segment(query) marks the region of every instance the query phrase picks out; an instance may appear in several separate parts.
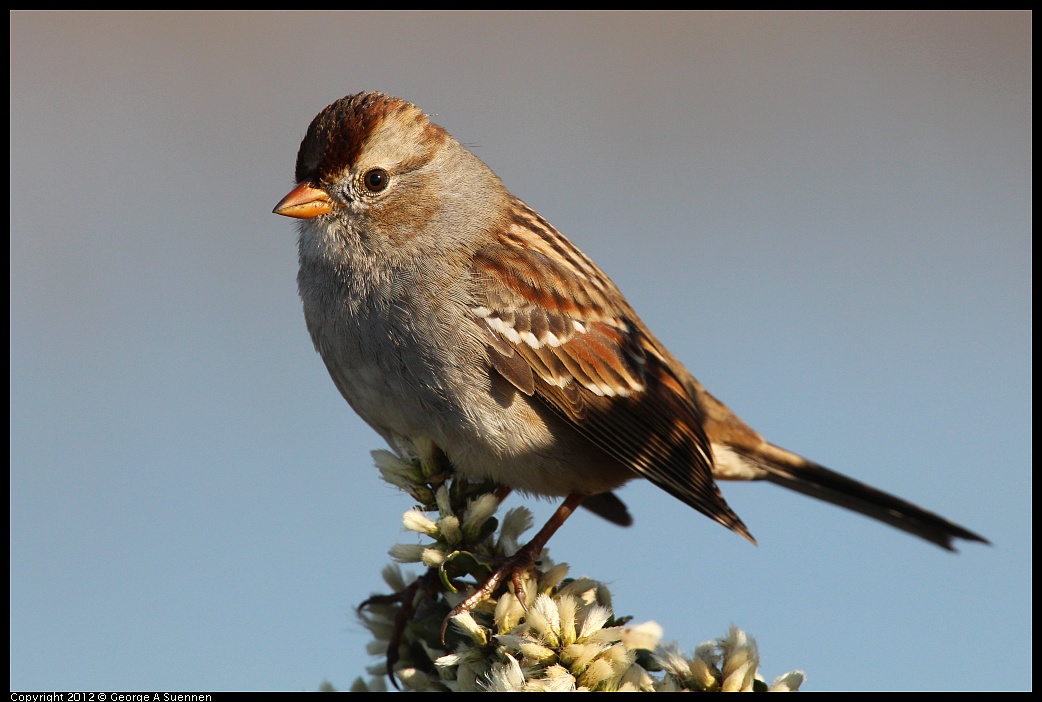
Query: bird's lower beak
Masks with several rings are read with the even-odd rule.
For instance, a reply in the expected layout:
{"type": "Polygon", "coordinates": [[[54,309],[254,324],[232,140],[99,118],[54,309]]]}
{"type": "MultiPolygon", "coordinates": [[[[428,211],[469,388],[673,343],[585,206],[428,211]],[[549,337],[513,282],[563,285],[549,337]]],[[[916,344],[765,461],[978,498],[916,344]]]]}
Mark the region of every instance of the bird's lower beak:
{"type": "Polygon", "coordinates": [[[301,183],[284,197],[273,209],[273,213],[289,217],[304,219],[309,219],[330,213],[332,209],[332,202],[328,194],[325,190],[315,187],[306,181],[301,183]]]}

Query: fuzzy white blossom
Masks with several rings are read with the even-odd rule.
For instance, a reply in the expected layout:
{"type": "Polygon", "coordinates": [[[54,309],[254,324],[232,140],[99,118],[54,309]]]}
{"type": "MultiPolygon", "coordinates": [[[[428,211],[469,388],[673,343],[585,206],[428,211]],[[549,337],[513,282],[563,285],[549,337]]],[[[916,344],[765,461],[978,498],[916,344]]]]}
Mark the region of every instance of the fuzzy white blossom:
{"type": "Polygon", "coordinates": [[[437,537],[441,532],[439,524],[417,509],[412,509],[404,513],[402,522],[406,529],[433,537],[437,537]]]}
{"type": "Polygon", "coordinates": [[[395,544],[389,549],[388,553],[392,558],[400,563],[408,563],[421,562],[423,557],[423,552],[427,547],[422,545],[406,544],[395,544]]]}
{"type": "Polygon", "coordinates": [[[500,506],[498,497],[465,484],[449,481],[432,445],[398,445],[399,454],[379,450],[372,454],[386,480],[406,490],[421,504],[402,515],[403,525],[428,543],[394,545],[389,552],[395,562],[420,563],[428,569],[419,579],[405,575],[396,564],[383,569],[383,578],[394,595],[375,596],[362,605],[360,616],[375,638],[366,650],[385,659],[367,669],[374,679],[368,684],[358,680],[352,690],[382,690],[389,659],[393,665],[395,685],[416,691],[663,691],[798,690],[805,677],[802,671],[786,672],[767,685],[758,674],[759,657],[755,641],[733,625],[725,637],[699,645],[688,658],[674,642],[663,642],[663,628],[655,622],[632,623],[616,619],[609,590],[601,583],[586,577],[568,579],[568,564],[554,562],[545,550],[539,557],[539,566],[522,575],[520,601],[508,576],[492,598],[453,618],[443,644],[440,631],[446,614],[470,594],[492,568],[519,550],[522,534],[532,526],[531,512],[522,506],[508,511],[494,534],[488,521],[500,506]],[[398,641],[397,650],[388,652],[390,641],[398,641]]]}
{"type": "Polygon", "coordinates": [[[484,523],[495,513],[499,505],[499,499],[494,494],[485,494],[471,501],[467,506],[461,527],[465,539],[475,539],[484,523]]]}
{"type": "Polygon", "coordinates": [[[507,662],[494,664],[487,676],[488,682],[484,687],[491,692],[520,692],[524,690],[526,680],[519,663],[512,655],[506,654],[507,662]]]}
{"type": "Polygon", "coordinates": [[[437,520],[437,527],[442,537],[448,545],[456,545],[462,540],[463,535],[459,519],[456,515],[449,515],[437,520]]]}
{"type": "Polygon", "coordinates": [[[780,676],[773,681],[767,689],[772,692],[787,692],[798,691],[800,686],[805,681],[805,674],[801,671],[797,670],[786,673],[780,676]]]}

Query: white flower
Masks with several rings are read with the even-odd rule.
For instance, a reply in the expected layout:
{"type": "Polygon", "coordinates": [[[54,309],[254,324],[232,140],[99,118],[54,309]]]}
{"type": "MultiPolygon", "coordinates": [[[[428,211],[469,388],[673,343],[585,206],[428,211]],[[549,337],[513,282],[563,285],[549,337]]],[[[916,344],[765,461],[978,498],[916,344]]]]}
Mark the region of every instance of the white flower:
{"type": "Polygon", "coordinates": [[[725,691],[751,691],[756,671],[759,665],[758,651],[755,642],[736,626],[732,625],[727,636],[718,641],[719,646],[723,655],[721,689],[725,691]]]}
{"type": "Polygon", "coordinates": [[[556,662],[557,658],[557,652],[551,647],[545,646],[536,642],[521,639],[516,647],[524,657],[526,661],[532,664],[545,665],[556,662]]]}
{"type": "MultiPolygon", "coordinates": [[[[505,633],[513,630],[526,615],[525,609],[512,590],[508,590],[497,601],[494,616],[494,620],[498,632],[505,633]]],[[[528,591],[527,586],[529,582],[526,578],[526,605],[528,598],[528,591]]]]}
{"type": "Polygon", "coordinates": [[[525,691],[536,692],[576,692],[576,679],[567,669],[557,663],[545,669],[543,677],[537,680],[529,680],[525,687],[525,691]]]}
{"type": "Polygon", "coordinates": [[[452,515],[448,515],[438,520],[437,525],[443,539],[450,545],[455,545],[460,543],[463,537],[458,516],[452,515]]]}
{"type": "Polygon", "coordinates": [[[440,532],[438,524],[418,509],[412,509],[404,513],[403,518],[403,523],[406,529],[433,537],[437,538],[440,532]]]}
{"type": "Polygon", "coordinates": [[[498,544],[503,553],[507,555],[513,555],[520,548],[519,541],[520,535],[532,527],[533,521],[532,513],[525,507],[521,506],[508,510],[502,521],[498,544]]]}
{"type": "Polygon", "coordinates": [[[422,545],[402,544],[394,544],[388,552],[393,559],[401,563],[421,562],[423,557],[423,552],[428,548],[422,545]]]}
{"type": "Polygon", "coordinates": [[[794,670],[780,676],[771,683],[768,690],[772,692],[785,692],[798,691],[800,686],[804,681],[806,677],[804,671],[794,670]]]}
{"type": "Polygon", "coordinates": [[[522,692],[525,684],[525,677],[517,660],[507,653],[507,661],[493,665],[491,670],[488,674],[489,683],[484,688],[491,692],[522,692]]]}
{"type": "Polygon", "coordinates": [[[381,576],[385,583],[390,588],[392,592],[402,592],[414,578],[406,579],[399,565],[395,563],[390,563],[381,572],[381,576]]]}
{"type": "Polygon", "coordinates": [[[488,632],[476,622],[470,612],[465,612],[452,618],[452,624],[461,631],[467,634],[475,645],[479,647],[485,646],[488,642],[488,632]]]}
{"type": "Polygon", "coordinates": [[[437,547],[424,548],[421,557],[421,562],[429,568],[435,568],[440,566],[445,561],[447,556],[443,550],[437,547]]]}
{"type": "Polygon", "coordinates": [[[534,604],[529,611],[527,621],[543,642],[550,646],[555,647],[560,645],[560,638],[559,634],[561,625],[560,615],[554,602],[547,594],[539,594],[536,599],[534,604]]]}
{"type": "Polygon", "coordinates": [[[624,627],[622,631],[621,642],[629,649],[639,649],[653,651],[663,636],[663,628],[656,622],[650,621],[645,623],[637,625],[624,627]]]}
{"type": "Polygon", "coordinates": [[[435,497],[439,512],[444,517],[454,514],[451,503],[450,495],[446,485],[440,485],[435,492],[435,497]]]}
{"type": "Polygon", "coordinates": [[[423,481],[422,473],[418,466],[412,463],[404,461],[396,455],[387,450],[375,450],[370,453],[378,469],[385,480],[397,486],[407,490],[417,484],[422,485],[423,481]]]}
{"type": "Polygon", "coordinates": [[[606,607],[596,605],[588,608],[585,612],[578,637],[580,641],[589,637],[602,628],[607,621],[611,616],[611,610],[606,607]]]}
{"type": "Polygon", "coordinates": [[[429,675],[415,668],[406,667],[395,670],[397,677],[402,684],[416,691],[433,691],[441,689],[437,681],[431,679],[429,675]]]}
{"type": "Polygon", "coordinates": [[[465,539],[472,540],[476,538],[487,519],[495,513],[499,505],[499,500],[494,494],[484,494],[468,503],[461,527],[465,539]]]}

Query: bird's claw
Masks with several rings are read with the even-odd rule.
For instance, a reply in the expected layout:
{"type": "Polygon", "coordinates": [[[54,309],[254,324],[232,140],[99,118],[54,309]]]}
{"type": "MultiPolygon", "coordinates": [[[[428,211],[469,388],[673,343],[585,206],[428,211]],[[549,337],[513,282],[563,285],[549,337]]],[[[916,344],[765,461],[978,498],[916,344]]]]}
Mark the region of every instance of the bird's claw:
{"type": "Polygon", "coordinates": [[[443,621],[441,629],[441,641],[444,646],[446,642],[446,632],[451,621],[459,615],[470,612],[482,602],[492,597],[509,575],[511,585],[515,596],[523,608],[527,613],[528,609],[524,584],[524,575],[535,565],[536,557],[532,555],[531,549],[526,547],[518,551],[514,556],[503,559],[501,564],[486,580],[482,585],[452,609],[443,621]]]}

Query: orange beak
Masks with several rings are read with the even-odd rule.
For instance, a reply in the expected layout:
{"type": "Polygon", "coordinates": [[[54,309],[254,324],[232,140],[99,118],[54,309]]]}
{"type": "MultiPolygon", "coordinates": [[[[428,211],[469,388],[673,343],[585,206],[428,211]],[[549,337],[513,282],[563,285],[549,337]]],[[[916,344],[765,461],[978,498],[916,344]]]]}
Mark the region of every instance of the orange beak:
{"type": "Polygon", "coordinates": [[[275,206],[273,213],[289,217],[304,219],[311,219],[331,212],[333,208],[332,202],[327,192],[322,189],[315,187],[306,181],[301,183],[291,191],[275,206]]]}

